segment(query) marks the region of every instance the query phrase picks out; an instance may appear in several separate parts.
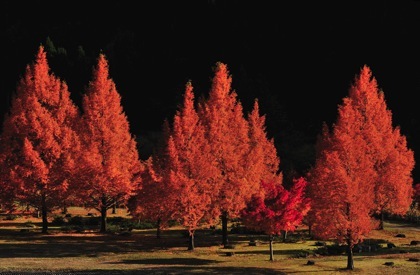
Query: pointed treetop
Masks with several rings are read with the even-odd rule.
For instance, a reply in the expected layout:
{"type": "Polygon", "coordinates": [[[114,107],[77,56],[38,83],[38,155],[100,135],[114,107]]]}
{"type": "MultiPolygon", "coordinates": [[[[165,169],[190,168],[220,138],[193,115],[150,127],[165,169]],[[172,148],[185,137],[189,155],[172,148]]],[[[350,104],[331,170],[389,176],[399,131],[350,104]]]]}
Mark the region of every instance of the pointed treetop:
{"type": "Polygon", "coordinates": [[[214,71],[214,75],[212,83],[212,91],[211,91],[214,95],[215,99],[224,98],[230,91],[232,79],[230,75],[226,64],[219,62],[217,62],[214,71]]]}
{"type": "Polygon", "coordinates": [[[364,65],[361,69],[359,75],[356,75],[352,86],[349,93],[351,98],[359,97],[358,94],[361,93],[368,93],[371,91],[377,91],[378,89],[378,85],[376,80],[375,77],[373,77],[371,69],[366,65],[364,65]]]}

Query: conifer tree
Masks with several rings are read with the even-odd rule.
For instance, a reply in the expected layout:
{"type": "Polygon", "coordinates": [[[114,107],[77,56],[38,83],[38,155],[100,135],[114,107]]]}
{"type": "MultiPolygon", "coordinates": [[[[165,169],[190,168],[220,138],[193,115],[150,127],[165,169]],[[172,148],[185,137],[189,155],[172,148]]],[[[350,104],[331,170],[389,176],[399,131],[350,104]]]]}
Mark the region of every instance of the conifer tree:
{"type": "Polygon", "coordinates": [[[330,131],[325,126],[317,148],[317,157],[315,165],[311,170],[308,177],[310,182],[309,193],[312,199],[313,205],[310,215],[314,225],[315,235],[326,238],[336,238],[339,242],[346,243],[348,247],[348,269],[354,269],[352,250],[354,245],[361,241],[377,224],[372,218],[372,214],[376,211],[382,212],[386,210],[395,213],[401,213],[407,210],[411,202],[412,186],[411,172],[414,164],[412,151],[407,148],[405,137],[400,134],[398,127],[393,129],[392,125],[391,112],[387,110],[382,91],[378,92],[377,83],[368,67],[364,66],[356,77],[349,90],[349,96],[344,98],[343,103],[339,106],[337,120],[330,131]]]}
{"type": "Polygon", "coordinates": [[[69,187],[73,182],[80,146],[74,125],[79,117],[78,109],[72,101],[66,83],[58,78],[51,72],[43,46],[41,45],[38,51],[34,62],[26,67],[26,71],[17,86],[16,93],[13,98],[10,111],[6,115],[3,124],[3,130],[1,140],[1,150],[3,166],[2,172],[3,178],[10,185],[4,190],[13,191],[19,201],[27,203],[40,211],[42,216],[42,233],[48,233],[48,213],[61,205],[69,197],[69,187]]]}
{"type": "Polygon", "coordinates": [[[83,174],[81,178],[80,190],[85,190],[82,195],[86,197],[86,204],[98,210],[101,214],[101,233],[106,231],[107,210],[116,203],[125,204],[131,195],[134,188],[141,179],[143,166],[139,158],[135,136],[131,134],[128,119],[121,105],[121,97],[117,90],[114,82],[109,76],[109,66],[104,54],[100,54],[96,66],[93,71],[93,78],[90,82],[82,100],[82,124],[80,130],[82,136],[84,157],[83,162],[83,174]]]}
{"type": "Polygon", "coordinates": [[[130,213],[136,218],[148,220],[155,222],[157,230],[156,234],[157,238],[161,238],[161,231],[168,227],[169,221],[173,220],[175,209],[174,203],[176,194],[172,190],[170,183],[170,162],[168,145],[170,134],[170,127],[169,122],[166,118],[162,125],[162,134],[152,154],[145,163],[144,171],[141,183],[135,187],[134,194],[130,197],[128,205],[130,213]]]}
{"type": "Polygon", "coordinates": [[[217,190],[211,180],[218,171],[211,161],[210,152],[210,146],[205,137],[205,131],[203,126],[195,109],[193,89],[191,82],[188,82],[185,89],[183,105],[177,111],[174,117],[172,129],[168,144],[170,175],[170,185],[175,198],[174,208],[175,212],[175,218],[184,226],[188,229],[189,235],[189,250],[194,250],[194,232],[202,225],[212,225],[217,219],[211,214],[214,208],[213,203],[217,196],[217,190]]]}
{"type": "Polygon", "coordinates": [[[228,241],[227,228],[228,220],[239,216],[240,211],[245,208],[247,202],[251,197],[253,193],[257,191],[258,182],[249,181],[247,177],[247,167],[246,162],[248,158],[250,144],[249,139],[248,123],[244,117],[242,105],[237,98],[236,92],[231,89],[231,85],[232,79],[225,64],[218,62],[215,68],[210,91],[207,99],[200,106],[199,113],[204,126],[206,130],[206,138],[211,148],[210,156],[215,166],[219,172],[211,179],[214,185],[214,190],[218,190],[218,198],[214,203],[214,207],[220,209],[222,222],[223,242],[224,246],[228,246],[228,241]]]}
{"type": "Polygon", "coordinates": [[[274,138],[269,139],[266,128],[266,115],[260,115],[258,100],[256,98],[252,112],[248,114],[249,132],[250,152],[248,155],[248,159],[246,162],[247,168],[246,166],[248,180],[253,182],[272,181],[282,184],[283,176],[280,170],[280,159],[277,153],[277,150],[274,144],[274,138]]]}

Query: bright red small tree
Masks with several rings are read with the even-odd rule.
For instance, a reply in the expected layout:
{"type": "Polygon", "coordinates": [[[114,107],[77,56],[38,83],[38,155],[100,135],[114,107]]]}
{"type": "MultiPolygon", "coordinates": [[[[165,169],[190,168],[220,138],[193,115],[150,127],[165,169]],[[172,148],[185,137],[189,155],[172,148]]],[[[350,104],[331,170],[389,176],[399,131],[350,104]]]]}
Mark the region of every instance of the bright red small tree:
{"type": "Polygon", "coordinates": [[[292,231],[296,230],[297,226],[301,224],[304,217],[310,208],[310,202],[304,193],[307,183],[303,177],[295,180],[291,190],[289,191],[284,188],[281,183],[271,181],[265,182],[263,181],[261,185],[261,192],[253,196],[247,207],[242,212],[242,222],[248,227],[265,233],[269,235],[270,261],[274,261],[273,250],[273,236],[278,234],[282,231],[292,231]]]}
{"type": "Polygon", "coordinates": [[[83,97],[82,105],[83,111],[80,132],[82,137],[84,158],[81,164],[83,173],[80,177],[80,190],[84,190],[83,195],[87,205],[97,209],[101,214],[101,233],[106,231],[107,210],[115,204],[125,204],[131,195],[136,184],[140,181],[143,168],[139,158],[135,136],[131,134],[128,120],[121,105],[121,98],[112,79],[109,78],[109,66],[104,54],[100,54],[97,65],[93,71],[93,77],[83,97]]]}
{"type": "Polygon", "coordinates": [[[6,180],[9,185],[5,190],[16,195],[17,199],[30,205],[41,211],[42,219],[42,233],[48,233],[48,213],[56,208],[61,207],[63,202],[67,200],[74,173],[76,167],[75,162],[80,148],[74,125],[79,117],[78,109],[71,100],[67,85],[51,73],[43,46],[41,45],[35,58],[35,62],[27,66],[25,74],[18,84],[16,93],[13,98],[11,108],[3,123],[3,131],[1,139],[1,145],[3,184],[6,180]]]}

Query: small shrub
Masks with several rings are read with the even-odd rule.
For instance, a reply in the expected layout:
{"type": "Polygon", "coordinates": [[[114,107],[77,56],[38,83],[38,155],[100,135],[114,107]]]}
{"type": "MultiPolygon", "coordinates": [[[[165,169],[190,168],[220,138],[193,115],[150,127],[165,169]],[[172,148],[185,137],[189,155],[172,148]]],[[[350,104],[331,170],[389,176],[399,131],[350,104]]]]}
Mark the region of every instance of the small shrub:
{"type": "Polygon", "coordinates": [[[56,215],[58,216],[54,216],[53,221],[52,220],[51,224],[57,226],[61,226],[65,224],[66,222],[64,218],[63,217],[63,216],[56,215]]]}
{"type": "Polygon", "coordinates": [[[84,220],[82,216],[78,215],[77,216],[71,217],[68,222],[69,225],[78,226],[83,226],[84,224],[84,220]]]}
{"type": "Polygon", "coordinates": [[[91,216],[87,218],[82,219],[84,220],[84,225],[89,226],[99,226],[101,222],[101,217],[97,217],[91,216]]]}
{"type": "Polygon", "coordinates": [[[15,220],[20,217],[18,216],[20,215],[9,214],[5,217],[5,220],[9,220],[10,221],[15,220]]]}
{"type": "Polygon", "coordinates": [[[121,229],[119,225],[112,224],[108,224],[107,226],[107,230],[106,231],[110,233],[116,233],[121,231],[121,229]]]}
{"type": "Polygon", "coordinates": [[[157,227],[152,223],[147,221],[139,221],[137,222],[133,222],[132,224],[132,228],[135,229],[152,229],[157,227]]]}

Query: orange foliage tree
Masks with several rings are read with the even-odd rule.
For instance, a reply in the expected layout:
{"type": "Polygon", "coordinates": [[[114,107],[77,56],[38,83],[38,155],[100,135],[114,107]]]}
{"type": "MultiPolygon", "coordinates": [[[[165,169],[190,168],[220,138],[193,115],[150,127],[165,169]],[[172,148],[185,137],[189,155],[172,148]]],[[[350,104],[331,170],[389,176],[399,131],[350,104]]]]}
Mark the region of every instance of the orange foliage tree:
{"type": "Polygon", "coordinates": [[[266,120],[266,115],[260,115],[258,100],[255,100],[252,112],[248,114],[249,134],[249,141],[250,151],[246,165],[248,181],[252,182],[271,181],[282,183],[283,181],[283,176],[280,170],[280,159],[278,155],[277,150],[274,144],[274,138],[268,138],[265,122],[266,120]]]}
{"type": "Polygon", "coordinates": [[[411,201],[412,187],[411,171],[414,165],[413,152],[407,148],[405,137],[401,135],[398,128],[392,129],[391,112],[386,109],[383,93],[378,91],[376,81],[368,67],[364,66],[356,77],[353,84],[349,90],[349,96],[343,99],[343,103],[339,108],[338,119],[331,132],[325,127],[318,149],[316,164],[310,173],[310,192],[313,202],[314,229],[317,235],[336,238],[341,242],[346,242],[348,246],[348,269],[354,269],[352,253],[353,246],[362,240],[373,228],[376,223],[370,218],[374,212],[390,211],[394,213],[402,213],[407,211],[411,201]]]}
{"type": "Polygon", "coordinates": [[[214,210],[213,203],[217,197],[217,190],[212,183],[214,176],[218,171],[212,161],[210,154],[210,145],[205,138],[205,133],[204,128],[200,121],[194,105],[194,97],[192,84],[189,81],[186,86],[183,104],[175,114],[171,133],[168,143],[169,162],[170,174],[169,172],[171,190],[175,197],[174,203],[175,217],[180,223],[188,229],[189,235],[189,250],[194,250],[194,234],[197,228],[201,225],[212,225],[217,219],[211,214],[214,210]]]}
{"type": "Polygon", "coordinates": [[[244,118],[242,105],[237,99],[237,95],[235,91],[231,90],[231,85],[232,79],[225,64],[218,62],[215,68],[208,99],[203,102],[200,106],[199,113],[206,131],[206,138],[211,148],[210,157],[218,171],[212,178],[214,192],[218,192],[218,198],[214,203],[214,207],[220,209],[222,222],[223,243],[225,247],[228,243],[227,232],[227,227],[228,219],[238,217],[240,211],[246,206],[246,202],[251,198],[252,194],[258,190],[259,182],[248,181],[247,176],[246,161],[248,160],[249,146],[248,125],[246,119],[244,118]]]}
{"type": "Polygon", "coordinates": [[[113,81],[109,76],[108,63],[104,54],[100,54],[96,66],[93,71],[93,78],[90,82],[82,101],[82,120],[80,130],[83,143],[83,173],[80,177],[80,190],[85,190],[80,194],[85,197],[86,205],[97,209],[101,214],[101,232],[106,231],[107,210],[115,204],[125,204],[130,196],[136,184],[140,181],[143,168],[138,153],[136,139],[130,132],[129,123],[121,105],[121,98],[113,81]]]}
{"type": "Polygon", "coordinates": [[[42,232],[47,234],[48,226],[48,212],[58,207],[62,207],[69,195],[69,185],[71,184],[76,166],[75,161],[80,148],[78,138],[74,130],[76,121],[79,117],[78,109],[71,100],[67,85],[53,74],[51,73],[43,46],[41,45],[36,56],[35,62],[27,66],[25,74],[18,84],[16,93],[13,98],[10,111],[6,114],[3,126],[3,131],[1,139],[1,149],[3,165],[3,172],[7,171],[6,181],[13,186],[8,188],[9,192],[12,188],[16,193],[16,198],[21,201],[33,206],[42,212],[42,232]]]}
{"type": "Polygon", "coordinates": [[[246,208],[242,212],[242,220],[246,226],[255,230],[264,232],[269,235],[270,261],[274,261],[273,250],[273,239],[274,235],[278,235],[281,231],[294,231],[301,223],[304,217],[310,208],[310,201],[305,195],[305,189],[308,182],[302,177],[294,180],[294,183],[290,191],[285,189],[281,182],[268,181],[261,184],[261,191],[252,197],[246,208]]]}
{"type": "Polygon", "coordinates": [[[392,113],[387,107],[383,91],[378,90],[378,85],[376,80],[372,75],[370,68],[365,65],[361,70],[358,79],[357,77],[350,89],[349,96],[353,101],[354,108],[363,115],[364,120],[363,127],[363,136],[369,144],[369,153],[374,163],[374,169],[377,175],[375,183],[374,198],[376,206],[376,212],[380,214],[380,229],[383,229],[383,213],[389,213],[403,215],[407,212],[411,204],[412,200],[413,185],[412,172],[414,168],[414,152],[408,148],[405,136],[401,134],[399,127],[393,127],[392,122],[392,113]]]}
{"type": "Polygon", "coordinates": [[[152,155],[144,164],[144,171],[142,174],[142,180],[136,185],[132,195],[129,200],[128,205],[129,212],[134,218],[139,219],[148,220],[156,223],[156,237],[160,238],[162,230],[168,227],[169,221],[173,219],[175,209],[173,205],[175,195],[170,188],[169,181],[170,177],[166,175],[170,174],[168,150],[167,146],[168,142],[170,129],[168,121],[165,120],[162,127],[162,135],[152,155]]]}
{"type": "Polygon", "coordinates": [[[168,223],[172,218],[173,207],[171,207],[172,202],[170,193],[168,187],[160,173],[158,173],[157,168],[159,167],[156,160],[152,156],[144,162],[144,170],[141,179],[135,187],[133,193],[130,197],[127,204],[128,209],[133,219],[145,221],[150,221],[156,224],[156,237],[161,238],[161,231],[168,226],[168,223]]]}

